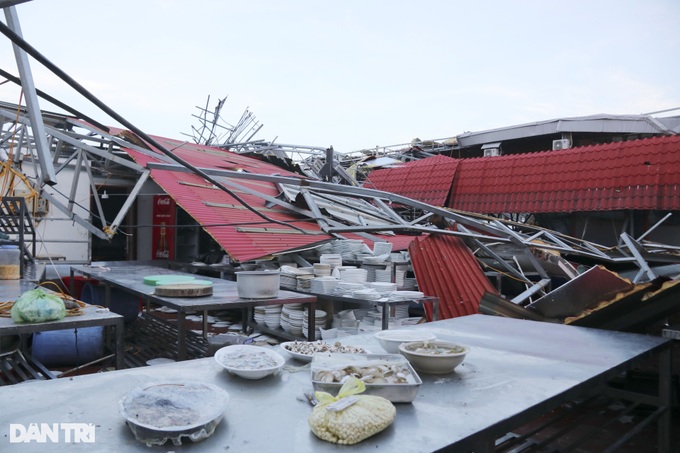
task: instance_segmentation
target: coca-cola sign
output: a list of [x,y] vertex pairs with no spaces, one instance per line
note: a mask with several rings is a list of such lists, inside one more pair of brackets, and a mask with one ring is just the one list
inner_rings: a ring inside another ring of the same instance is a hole
[[153,225],[151,247],[152,247],[151,254],[152,259],[166,260],[175,258],[175,238],[176,208],[174,200],[170,197],[166,195],[155,195],[153,207]]

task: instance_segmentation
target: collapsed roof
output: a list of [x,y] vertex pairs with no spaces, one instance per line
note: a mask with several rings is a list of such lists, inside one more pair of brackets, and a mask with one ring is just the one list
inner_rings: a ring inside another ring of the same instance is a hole
[[[449,316],[465,314],[479,306],[481,294],[492,293],[483,273],[490,269],[521,282],[528,288],[509,301],[516,307],[532,297],[545,297],[550,291],[551,276],[556,272],[570,281],[578,281],[579,274],[571,264],[581,261],[625,265],[631,269],[633,285],[642,285],[658,281],[661,272],[652,263],[678,263],[677,253],[673,249],[645,243],[642,239],[622,234],[620,246],[613,249],[534,226],[437,207],[458,172],[457,165],[446,165],[433,183],[433,191],[425,184],[411,197],[395,192],[335,184],[300,175],[220,148],[195,145],[148,135],[117,114],[43,57],[7,26],[0,23],[0,31],[121,124],[125,129],[109,128],[64,106],[72,115],[41,113],[36,100],[41,93],[32,88],[32,80],[9,77],[26,89],[27,109],[7,104],[0,106],[5,171],[12,172],[33,190],[32,197],[39,195],[97,237],[109,238],[114,235],[144,183],[151,177],[162,187],[220,243],[234,260],[245,260],[302,250],[339,237],[360,237],[366,241],[391,241],[397,250],[405,248],[418,237],[409,249],[415,257],[414,265],[419,283],[440,298]],[[132,180],[129,198],[113,221],[104,219],[95,185],[95,174],[115,175]],[[96,226],[76,210],[75,188],[81,175],[88,177],[102,226]],[[426,157],[436,151],[455,149],[459,144],[458,139],[439,143],[417,142],[408,147]],[[70,165],[77,176],[68,188],[45,190],[56,185],[56,175]],[[35,166],[31,176],[22,172],[20,160]],[[529,277],[524,266],[530,266],[538,281]],[[449,277],[454,280],[456,288],[445,286]],[[663,126],[663,133],[672,133],[675,127]],[[457,305],[465,306],[464,310],[452,310]],[[663,285],[659,288],[674,288],[678,285]],[[481,267],[473,266],[473,255]],[[670,281],[678,279],[676,271]]]

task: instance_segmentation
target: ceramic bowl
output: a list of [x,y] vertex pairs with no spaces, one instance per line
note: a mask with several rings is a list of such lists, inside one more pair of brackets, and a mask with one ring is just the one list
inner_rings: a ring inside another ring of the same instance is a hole
[[386,352],[393,354],[399,354],[399,345],[404,342],[425,341],[436,340],[436,335],[426,330],[406,329],[392,329],[390,330],[382,330],[374,333],[374,336]]
[[455,368],[463,362],[467,353],[469,352],[469,347],[448,341],[440,340],[434,340],[425,342],[421,341],[417,342],[406,342],[399,345],[399,352],[406,357],[414,368],[421,373],[432,374],[445,374],[453,372]]

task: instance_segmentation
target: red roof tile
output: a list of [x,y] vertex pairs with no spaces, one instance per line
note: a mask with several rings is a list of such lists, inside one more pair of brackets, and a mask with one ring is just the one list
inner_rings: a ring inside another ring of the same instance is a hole
[[554,151],[462,160],[456,174],[448,206],[459,210],[483,213],[534,212],[565,212],[633,209],[640,210],[680,210],[680,136],[666,136],[646,139]]
[[363,186],[369,188],[397,194],[435,206],[443,206],[447,201],[457,166],[459,161],[442,155],[403,164],[398,167],[375,170],[370,173]]
[[[410,244],[409,251],[415,275],[420,289],[425,295],[438,297],[440,306],[440,319],[445,319],[479,313],[480,301],[485,292],[498,293],[480,267],[475,257],[463,241],[454,236],[442,235],[431,235],[427,237],[418,237]],[[426,306],[427,317],[432,318],[431,310]]]

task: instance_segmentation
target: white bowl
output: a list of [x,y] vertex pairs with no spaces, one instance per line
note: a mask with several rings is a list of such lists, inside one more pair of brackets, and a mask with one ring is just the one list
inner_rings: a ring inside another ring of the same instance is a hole
[[462,363],[466,355],[469,351],[469,347],[448,341],[440,340],[435,340],[426,342],[410,342],[402,343],[399,347],[399,352],[406,357],[415,369],[420,372],[430,374],[445,374],[453,372],[456,367]]
[[223,418],[225,408],[229,401],[229,394],[217,386],[201,382],[187,381],[189,382],[172,382],[150,383],[134,388],[119,400],[119,410],[136,438],[148,446],[165,444],[168,439],[176,445],[180,445],[183,437],[189,437],[192,441],[197,442],[210,436]]
[[250,345],[232,345],[221,348],[216,352],[214,357],[217,363],[230,372],[243,378],[253,380],[263,378],[279,371],[285,363],[285,359],[280,354],[268,348]]
[[393,354],[399,354],[399,345],[404,342],[425,341],[436,340],[436,335],[435,334],[426,330],[406,329],[394,329],[390,330],[382,330],[374,333],[374,336],[386,352]]

